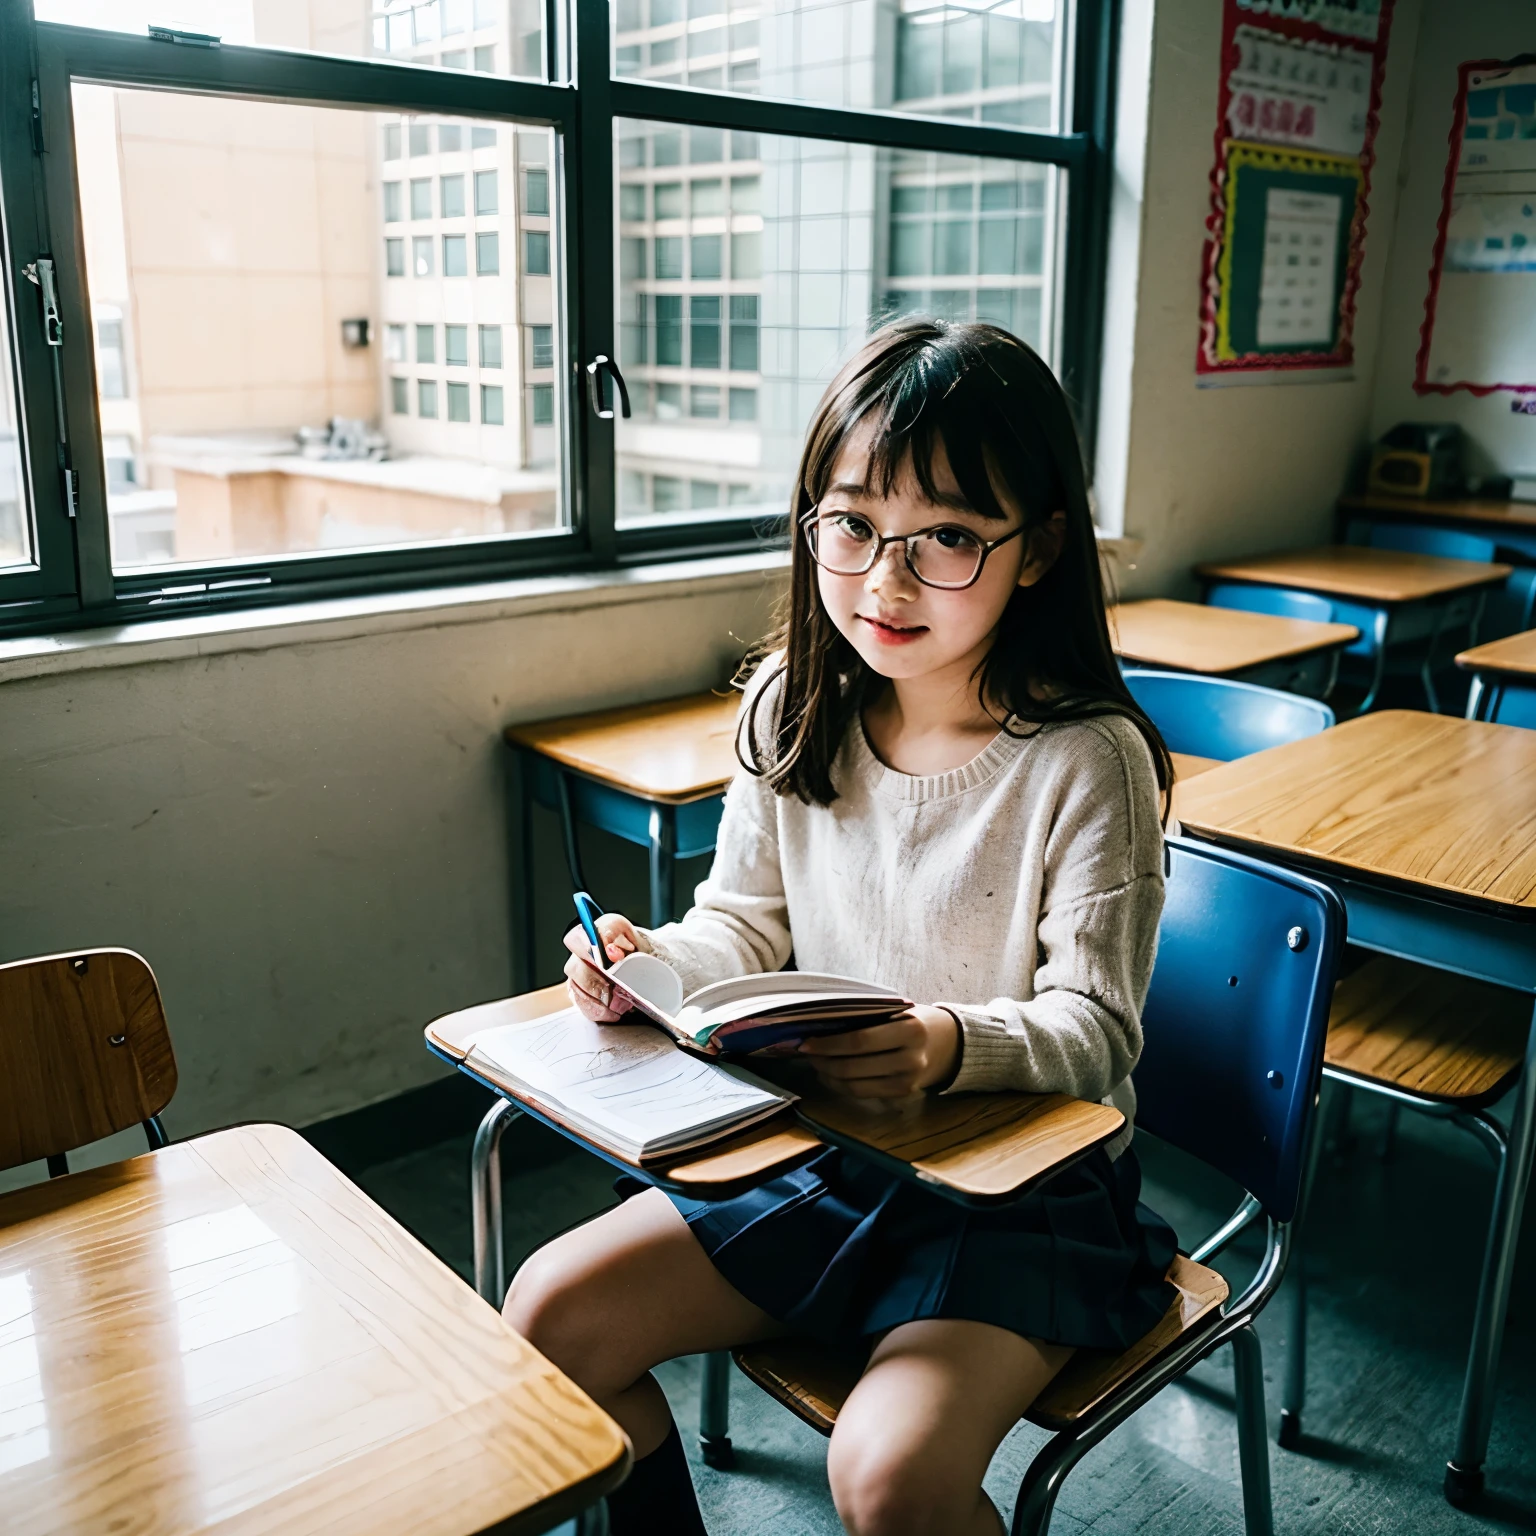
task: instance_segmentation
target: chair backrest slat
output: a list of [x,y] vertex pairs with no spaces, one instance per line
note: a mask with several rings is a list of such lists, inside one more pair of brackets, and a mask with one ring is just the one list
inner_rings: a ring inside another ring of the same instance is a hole
[[149,964],[129,950],[105,949],[0,964],[0,1170],[55,1156],[141,1123],[162,1110],[175,1093],[177,1069],[158,988]]
[[1126,669],[1122,675],[1134,698],[1156,724],[1171,751],[1227,761],[1321,732],[1336,723],[1331,708],[1318,700],[1254,684],[1184,673]]
[[1536,729],[1536,688],[1517,683],[1500,680],[1492,685],[1495,690],[1494,702],[1487,718],[1497,723]]
[[1329,600],[1318,595],[1297,590],[1244,583],[1215,583],[1206,592],[1206,602],[1210,606],[1268,614],[1274,616],[1318,622],[1332,622],[1333,606]]
[[1445,558],[1491,563],[1495,557],[1495,540],[1459,531],[1427,526],[1391,524],[1376,524],[1371,527],[1369,540],[1371,547]]
[[1343,907],[1335,893],[1311,879],[1239,854],[1177,837],[1168,838],[1169,874],[1156,963],[1143,1015],[1144,1052],[1134,1074],[1138,1124],[1239,1182],[1278,1221],[1289,1221],[1295,1212],[1312,1110],[1319,1086],[1331,999],[1345,932]]

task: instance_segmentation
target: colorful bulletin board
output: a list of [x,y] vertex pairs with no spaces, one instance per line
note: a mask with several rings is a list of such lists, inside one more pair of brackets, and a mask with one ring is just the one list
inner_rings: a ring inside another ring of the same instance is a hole
[[1353,361],[1352,334],[1392,0],[1224,0],[1219,112],[1202,269],[1202,298],[1197,373],[1202,384],[1349,369]]
[[1528,55],[1508,62],[1483,61],[1461,65],[1443,195],[1416,368],[1415,389],[1422,394],[1464,390],[1481,395],[1497,390],[1527,391],[1536,386],[1536,57]]

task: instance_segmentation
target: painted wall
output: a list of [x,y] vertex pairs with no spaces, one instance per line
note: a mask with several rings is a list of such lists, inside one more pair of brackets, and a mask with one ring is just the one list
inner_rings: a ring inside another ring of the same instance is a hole
[[1509,394],[1418,396],[1411,385],[1447,162],[1458,66],[1470,60],[1511,58],[1523,52],[1536,52],[1536,14],[1528,0],[1439,0],[1425,9],[1414,71],[1403,180],[1386,283],[1384,318],[1371,415],[1373,438],[1403,420],[1455,421],[1468,437],[1468,466],[1470,473],[1536,474],[1536,417],[1512,414]]
[[[244,650],[0,682],[0,960],[110,943],[134,948],[150,959],[163,989],[182,1078],[167,1121],[175,1135],[254,1117],[304,1124],[420,1084],[443,1071],[422,1049],[421,1027],[435,1015],[511,991],[503,727],[524,720],[688,692],[722,683],[748,644],[765,629],[776,579],[757,571],[610,591],[602,606],[542,603],[540,611],[479,621],[466,608],[399,627]],[[643,912],[644,852],[593,844],[591,877]],[[547,963],[568,923],[568,881],[548,817],[538,854],[550,901],[542,938]]]
[[[1322,541],[1329,535],[1331,510],[1357,452],[1367,440],[1373,407],[1373,374],[1420,9],[1419,0],[1399,0],[1387,67],[1355,338],[1357,360],[1353,380],[1197,388],[1195,370],[1200,263],[1217,106],[1222,0],[1161,0],[1153,9],[1150,48],[1129,46],[1122,55],[1121,109],[1149,85],[1144,154],[1136,154],[1137,119],[1122,110],[1112,223],[1117,232],[1135,231],[1140,245],[1133,301],[1123,282],[1113,287],[1104,369],[1107,407],[1119,400],[1121,418],[1101,434],[1097,469],[1103,526],[1142,541],[1132,567],[1122,564],[1119,579],[1123,595],[1195,595],[1190,566],[1203,559]],[[1128,0],[1128,40],[1144,37],[1146,0]]]

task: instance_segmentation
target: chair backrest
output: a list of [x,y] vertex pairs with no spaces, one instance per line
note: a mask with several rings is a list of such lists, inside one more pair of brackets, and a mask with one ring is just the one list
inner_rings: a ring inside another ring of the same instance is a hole
[[1144,1049],[1134,1075],[1138,1124],[1237,1181],[1278,1221],[1289,1221],[1295,1213],[1312,1114],[1319,1086],[1331,999],[1345,933],[1343,904],[1332,891],[1314,880],[1252,858],[1182,838],[1168,838],[1169,873],[1155,969],[1142,1017]]
[[1171,751],[1226,761],[1319,733],[1336,723],[1332,710],[1320,701],[1252,684],[1182,673],[1129,669],[1122,674],[1134,698],[1156,724]]
[[1446,529],[1413,525],[1387,524],[1372,524],[1370,531],[1370,547],[1471,561],[1492,562],[1495,555],[1495,540]]
[[1290,589],[1242,583],[1217,583],[1208,589],[1206,599],[1207,605],[1319,622],[1332,622],[1333,606],[1327,599],[1315,594]]
[[1486,717],[1493,722],[1527,728],[1536,728],[1536,688],[1507,683],[1495,683],[1493,703]]
[[56,1156],[145,1121],[159,1113],[174,1095],[178,1074],[158,987],[149,965],[137,954],[117,948],[18,961],[0,966],[0,1169]]

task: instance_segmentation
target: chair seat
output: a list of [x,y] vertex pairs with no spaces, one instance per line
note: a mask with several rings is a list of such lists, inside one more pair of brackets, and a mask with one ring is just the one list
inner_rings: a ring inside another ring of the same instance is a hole
[[1336,985],[1325,1049],[1325,1067],[1364,1084],[1380,1084],[1434,1101],[1472,1106],[1496,1099],[1518,1075],[1522,1065],[1530,1019],[1530,1001],[1525,995],[1403,960],[1377,955]]
[[[1079,1349],[1028,1412],[1029,1420],[1051,1430],[1068,1427],[1153,1363],[1190,1332],[1213,1321],[1230,1290],[1220,1274],[1181,1255],[1176,1257],[1167,1275],[1179,1293],[1157,1325],[1121,1355]],[[735,1362],[747,1376],[813,1428],[830,1436],[841,1408],[863,1372],[870,1351],[865,1344],[831,1345],[809,1337],[796,1336],[734,1351]]]

